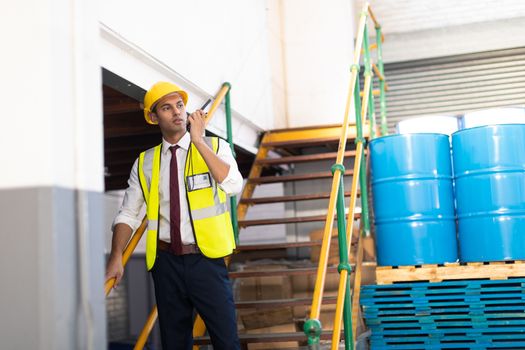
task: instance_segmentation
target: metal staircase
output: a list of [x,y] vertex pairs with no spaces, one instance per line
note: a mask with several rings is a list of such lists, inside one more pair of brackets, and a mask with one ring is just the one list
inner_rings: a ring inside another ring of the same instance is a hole
[[[324,170],[337,160],[337,152],[332,151],[338,147],[342,130],[341,125],[320,126],[268,131],[263,135],[259,149],[237,207],[238,223],[241,237],[245,228],[255,226],[299,224],[310,223],[309,227],[320,230],[326,220],[330,192],[309,191],[309,187],[330,189],[331,172]],[[312,302],[313,286],[298,290],[292,290],[288,298],[268,299],[263,294],[259,300],[244,300],[237,298],[236,305],[239,315],[250,316],[248,311],[257,317],[267,317],[263,322],[259,321],[260,329],[244,330],[240,320],[239,335],[244,348],[258,349],[257,344],[263,344],[269,348],[296,347],[306,345],[308,340],[302,329],[306,313],[309,313]],[[311,261],[296,253],[298,249],[321,249],[322,239],[311,240],[303,236],[306,240],[259,244],[240,244],[230,262],[230,277],[234,282],[234,286],[240,286],[245,279],[260,279],[264,284],[264,279],[279,278],[283,280],[313,280],[317,271],[317,261]],[[293,216],[275,217],[247,220],[248,212],[253,206],[296,202],[315,203],[318,208],[325,208],[316,215],[303,215],[298,211]],[[302,181],[315,182],[316,186],[305,186],[308,192],[280,196],[254,197],[255,190],[268,184],[280,183],[286,186],[290,183]],[[357,133],[356,126],[352,124],[349,128],[345,156],[345,164],[350,168],[356,155],[355,140]],[[324,305],[331,305],[333,309],[323,313],[323,319],[333,319],[337,287],[332,285],[325,288]],[[285,309],[296,316],[302,313],[302,317],[294,317],[288,321],[278,318]],[[335,278],[337,273],[337,263],[328,265],[327,273]],[[258,268],[254,270],[239,271],[235,268],[251,263]],[[208,336],[194,339],[196,345],[210,344]],[[328,328],[322,335],[321,340],[329,340],[333,336]],[[311,172],[296,169],[298,164],[307,165]],[[347,179],[351,179],[353,171],[347,170],[343,172]],[[353,219],[358,220],[362,214],[356,212]],[[357,235],[354,235],[354,251],[357,246]],[[351,191],[346,191],[345,197],[350,197]],[[273,263],[278,264],[279,268],[271,268]],[[271,327],[273,321],[280,327]],[[273,168],[274,172],[266,171]],[[356,260],[351,256],[351,262]],[[275,175],[276,170],[281,174]],[[262,260],[263,264],[256,264]],[[368,125],[364,129],[369,130]]]

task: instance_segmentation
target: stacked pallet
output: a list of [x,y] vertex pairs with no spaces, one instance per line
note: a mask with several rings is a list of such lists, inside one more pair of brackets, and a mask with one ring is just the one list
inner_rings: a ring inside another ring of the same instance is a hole
[[406,266],[378,266],[376,269],[376,278],[377,284],[388,284],[398,282],[420,281],[439,282],[446,280],[473,279],[488,279],[497,280],[515,277],[525,277],[525,261],[516,260],[510,261],[477,262],[457,263],[433,264]]
[[369,285],[362,288],[361,303],[365,320],[372,333],[370,340],[371,349],[525,349],[525,278],[503,280],[456,280],[433,283],[414,282],[385,285]]

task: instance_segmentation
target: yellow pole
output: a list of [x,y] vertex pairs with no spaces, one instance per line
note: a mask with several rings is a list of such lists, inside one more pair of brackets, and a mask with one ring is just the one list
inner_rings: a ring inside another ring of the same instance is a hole
[[[368,13],[369,13],[371,18],[374,23],[375,27],[379,27],[380,26],[378,21],[377,20],[371,8],[369,6],[368,8]],[[383,37],[382,40],[383,41],[384,41]]]
[[364,29],[366,24],[367,16],[367,12],[369,8],[369,4],[368,2],[363,5],[363,7],[362,12],[360,17],[360,21],[358,25],[358,30],[356,44],[354,50],[354,55],[353,64],[358,65],[360,61],[360,58],[363,40],[364,33]]
[[357,329],[357,324],[359,312],[359,304],[361,281],[362,268],[363,254],[363,239],[361,233],[359,235],[356,258],[356,265],[354,277],[353,293],[352,306],[352,328],[354,332],[354,337],[356,336],[355,333]]
[[141,350],[143,349],[145,344],[154,325],[158,314],[157,306],[154,306],[140,334],[136,344],[134,347],[134,350]]
[[[325,225],[316,280],[313,297],[312,305],[310,313],[310,319],[317,319],[319,318],[327,267],[327,263],[335,211],[335,205],[339,183],[341,176],[340,172],[335,172],[332,183],[329,206]],[[369,4],[365,3],[360,20],[358,33],[354,55],[349,91],[347,97],[345,109],[345,114],[343,124],[343,131],[340,139],[336,163],[342,164],[347,139],[349,119],[351,107],[356,86],[357,74],[358,74],[357,67],[359,64],[360,53],[366,21],[366,14]],[[353,221],[353,217],[350,219]]]
[[[336,312],[334,318],[334,329],[332,339],[332,348],[333,350],[337,349],[340,339],[341,325],[343,313],[343,304],[346,292],[346,285],[348,276],[348,272],[343,269],[340,275]],[[353,228],[355,209],[355,202],[357,190],[357,186],[362,158],[363,149],[363,145],[360,141],[357,145],[356,156],[354,164],[354,170],[352,182],[351,206],[349,211],[347,235],[347,241],[350,241]],[[366,118],[368,106],[369,93],[371,86],[372,74],[365,76],[365,79],[363,93],[363,100],[361,106],[361,119],[364,126]],[[350,252],[351,244],[348,244],[348,256],[350,256]],[[365,24],[366,22],[366,16],[364,12],[361,18],[365,17]],[[364,25],[361,34],[362,36],[364,33]],[[352,326],[354,329],[354,322],[352,322]],[[355,330],[353,335],[356,336]],[[366,7],[369,4],[365,4]]]
[[[372,75],[369,75],[365,77],[363,93],[364,93],[361,107],[362,119],[365,120],[367,111],[368,109],[368,105],[370,94],[369,92],[371,87]],[[372,135],[372,122],[370,122],[369,125],[370,128],[369,135]]]
[[[309,320],[305,326],[305,332],[309,337],[309,342],[314,340],[312,334],[320,325],[315,326],[314,320],[318,320],[320,314],[321,304],[326,274],[328,254],[329,250],[333,223],[334,219],[335,203],[341,176],[340,172],[335,172],[333,179],[327,216],[325,224],[317,274]],[[354,59],[351,68],[351,79],[346,102],[343,126],[343,131],[340,140],[336,163],[342,164],[347,138],[349,117],[356,87],[360,55],[365,30],[367,13],[369,4],[365,3],[361,14],[354,53]],[[349,220],[354,221],[353,215]]]
[[318,319],[320,314],[321,303],[326,275],[328,254],[333,226],[335,210],[335,201],[341,177],[341,172],[335,172],[332,183],[332,188],[326,221],[325,224],[318,268],[316,281],[314,291],[312,306],[310,314],[310,319]]
[[[197,315],[197,318],[195,319],[193,331],[193,337],[196,337],[203,336],[205,332],[206,328],[206,327],[203,320],[200,315]],[[199,350],[199,346],[194,345],[193,348],[193,350]]]
[[210,120],[212,116],[218,108],[222,101],[226,95],[226,94],[230,88],[228,85],[223,85],[217,94],[208,113],[208,115],[206,119],[206,125],[209,120]]
[[[389,89],[387,82],[385,80],[384,76],[380,71],[376,64],[374,62],[373,67],[374,72],[378,77],[380,81],[384,81],[385,87],[385,91],[388,91]],[[376,96],[378,95],[380,91],[378,90],[373,90],[374,92],[374,96]],[[378,93],[375,92],[377,91]]]

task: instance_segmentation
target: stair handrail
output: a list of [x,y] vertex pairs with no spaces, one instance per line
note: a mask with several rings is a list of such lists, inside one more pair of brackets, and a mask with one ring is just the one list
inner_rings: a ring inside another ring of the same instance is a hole
[[[376,31],[377,65],[372,63],[370,57],[371,46],[369,43],[367,25],[365,24],[363,35],[364,55],[365,79],[362,104],[356,94],[355,99],[356,116],[360,111],[360,118],[356,119],[358,121],[356,142],[358,150],[354,165],[354,176],[352,184],[352,191],[346,240],[350,241],[350,236],[353,231],[354,220],[350,220],[355,210],[355,205],[357,186],[357,177],[359,177],[359,185],[361,189],[361,200],[362,216],[356,254],[356,270],[353,289],[354,293],[350,294],[349,282],[348,278],[351,271],[349,268],[341,270],[336,307],[334,318],[334,331],[332,337],[332,350],[338,349],[340,337],[341,321],[343,315],[345,326],[345,349],[353,349],[356,334],[361,280],[361,266],[363,258],[363,244],[362,237],[370,236],[370,226],[368,209],[368,186],[364,152],[367,143],[362,136],[359,120],[363,125],[367,114],[371,125],[369,138],[373,138],[375,134],[375,127],[371,128],[375,117],[375,106],[373,96],[372,83],[373,71],[379,77],[380,90],[381,136],[388,135],[386,116],[386,95],[387,85],[385,80],[382,56],[382,44],[384,38],[381,32],[381,27],[369,7],[368,12],[374,23]],[[340,256],[342,261],[350,255],[350,246],[346,247],[345,242],[341,242],[344,247],[340,247]],[[351,297],[353,297],[351,310],[347,307]],[[362,16],[366,17],[367,12],[363,11]],[[351,331],[346,331],[347,327],[351,327]],[[355,83],[359,86],[359,82]]]
[[[333,178],[332,189],[325,226],[313,299],[309,320],[305,321],[304,330],[308,338],[308,344],[311,349],[318,349],[322,327],[319,318],[327,266],[333,222],[333,210],[334,204],[337,200],[338,233],[340,261],[338,268],[340,275],[332,341],[332,349],[338,349],[341,332],[341,321],[344,315],[345,349],[353,349],[356,330],[356,322],[352,322],[352,310],[350,306],[350,285],[348,277],[351,272],[351,267],[348,261],[350,250],[351,234],[353,230],[358,184],[361,189],[361,230],[363,235],[368,236],[370,232],[367,186],[364,152],[367,143],[363,135],[363,128],[367,114],[369,118],[369,137],[374,139],[376,130],[375,123],[375,115],[372,84],[373,70],[377,71],[380,85],[381,135],[387,135],[386,108],[385,92],[387,88],[382,59],[382,42],[384,38],[381,32],[381,28],[370,7],[369,3],[364,3],[358,26],[358,33],[354,50],[354,59],[351,68],[351,78],[349,91],[347,97],[342,136],[340,140],[337,161],[332,167]],[[344,186],[342,179],[344,168],[340,154],[344,154],[346,142],[346,131],[348,127],[348,119],[351,109],[352,99],[354,103],[354,115],[356,122],[356,152],[347,225],[345,221]],[[369,44],[367,22],[369,16],[374,23],[376,31],[378,66],[374,67],[371,61],[370,55],[371,45]],[[359,85],[360,56],[363,50],[364,56],[365,77],[362,104],[360,98]],[[362,244],[359,238],[358,250],[360,254],[359,265],[362,260]]]
[[[355,46],[353,63],[351,67],[351,74],[350,85],[345,107],[344,118],[341,136],[339,142],[338,153],[336,159],[336,164],[332,168],[334,171],[328,210],[320,253],[318,268],[311,309],[309,318],[304,325],[304,331],[308,338],[308,345],[312,348],[319,347],[322,326],[319,319],[327,268],[328,257],[332,232],[336,202],[342,181],[342,175],[344,171],[343,159],[347,140],[349,119],[351,111],[352,100],[354,96],[358,79],[360,55],[366,18],[365,16],[361,15],[358,28],[358,33]],[[363,7],[363,12],[367,11],[369,6],[366,2]],[[343,218],[339,217],[337,221],[342,221]],[[338,236],[342,233],[338,231]]]
[[[332,337],[332,350],[337,349],[340,339],[342,318],[344,319],[345,349],[353,349],[356,333],[357,319],[356,321],[357,311],[349,306],[351,296],[349,278],[351,271],[350,265],[344,266],[350,255],[350,245],[346,246],[346,242],[350,242],[354,223],[353,216],[355,211],[358,182],[361,189],[361,224],[356,259],[356,273],[360,267],[362,260],[362,245],[361,236],[369,236],[370,230],[368,207],[368,193],[364,154],[366,142],[362,135],[362,128],[360,124],[364,124],[367,114],[370,121],[370,138],[375,137],[375,113],[372,88],[373,68],[370,56],[370,47],[368,37],[368,31],[366,23],[367,12],[363,11],[361,16],[365,23],[363,33],[365,79],[361,103],[357,94],[354,98],[356,116],[360,115],[356,120],[357,127],[356,148],[356,157],[354,163],[354,174],[351,192],[347,231],[343,237],[339,236],[340,248],[340,275],[334,320],[334,327]],[[358,298],[356,291],[360,286],[360,281],[354,281],[354,296],[353,305]],[[359,80],[355,83],[359,87]],[[382,74],[379,80],[384,79]],[[378,23],[374,21],[377,28]],[[381,41],[379,36],[377,42]],[[377,45],[379,51],[381,46]]]

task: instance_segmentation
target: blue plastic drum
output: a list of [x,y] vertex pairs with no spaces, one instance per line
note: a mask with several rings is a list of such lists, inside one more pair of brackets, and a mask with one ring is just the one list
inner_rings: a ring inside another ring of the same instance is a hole
[[453,157],[459,230],[460,260],[464,262],[514,260],[525,259],[525,124],[507,124],[477,127],[463,130],[453,133]]
[[375,139],[370,142],[373,199],[375,216],[376,242],[378,265],[407,265],[436,264],[457,261],[457,246],[449,136],[440,134],[405,134],[388,136]]

